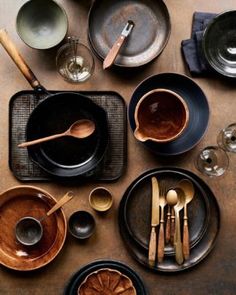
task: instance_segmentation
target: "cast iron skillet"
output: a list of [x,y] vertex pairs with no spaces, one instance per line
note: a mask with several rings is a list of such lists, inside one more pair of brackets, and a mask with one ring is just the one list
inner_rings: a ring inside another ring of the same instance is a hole
[[94,133],[89,137],[85,139],[78,139],[67,137],[28,148],[29,154],[36,163],[47,172],[53,176],[66,178],[71,177],[76,177],[92,171],[100,162],[103,158],[108,144],[108,129],[106,113],[103,109],[94,103],[88,97],[72,92],[66,92],[51,94],[42,86],[18,52],[15,46],[9,38],[5,30],[0,30],[0,42],[26,78],[37,94],[45,94],[46,98],[40,102],[31,114],[28,121],[26,133],[27,140],[31,140],[67,130],[73,122],[83,118],[92,119],[95,123],[96,128]]
[[94,2],[89,12],[88,25],[88,37],[93,50],[102,59],[104,59],[123,29],[128,20],[132,20],[135,24],[131,34],[130,34],[116,59],[114,63],[116,66],[125,67],[137,67],[148,63],[160,54],[166,45],[171,31],[170,17],[165,3],[161,0],[118,0],[114,1],[108,0],[99,0]]

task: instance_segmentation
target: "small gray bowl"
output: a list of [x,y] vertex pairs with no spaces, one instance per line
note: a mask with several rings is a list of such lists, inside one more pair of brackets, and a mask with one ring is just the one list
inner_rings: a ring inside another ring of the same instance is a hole
[[16,22],[16,26],[18,34],[23,41],[29,46],[36,49],[48,49],[53,47],[59,44],[65,37],[67,33],[68,27],[68,19],[66,13],[62,7],[58,5],[55,1],[51,0],[30,0],[23,5],[18,12]]

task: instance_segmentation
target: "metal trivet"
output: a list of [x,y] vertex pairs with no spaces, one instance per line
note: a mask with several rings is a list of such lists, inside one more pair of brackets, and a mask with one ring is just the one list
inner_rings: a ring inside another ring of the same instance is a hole
[[[126,126],[126,106],[122,97],[117,92],[101,91],[87,92],[81,91],[80,93],[85,95],[98,105],[105,109],[107,113],[109,130],[109,146],[107,151],[103,160],[93,172],[85,175],[85,178],[91,178],[100,181],[113,181],[119,178],[122,174],[126,161],[126,152],[127,141]],[[30,91],[22,91],[17,93],[11,98],[9,108],[9,166],[16,178],[22,181],[50,181],[53,179],[39,167],[29,159],[27,149],[21,149],[17,147],[18,143],[25,141],[25,135],[26,125],[30,114],[37,105],[39,101],[34,92],[29,90]],[[45,95],[40,97],[40,101],[44,99]],[[51,93],[56,93],[56,91],[51,91]]]

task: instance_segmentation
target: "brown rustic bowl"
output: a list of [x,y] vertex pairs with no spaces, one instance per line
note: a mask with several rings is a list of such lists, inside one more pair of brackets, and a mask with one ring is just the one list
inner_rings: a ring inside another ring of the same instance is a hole
[[104,212],[109,210],[111,207],[113,203],[113,197],[110,191],[107,189],[103,187],[96,187],[90,192],[89,199],[90,206],[95,210],[100,212]]
[[136,128],[134,132],[134,135],[138,140],[143,142],[149,140],[160,143],[164,143],[175,140],[177,138],[181,135],[187,126],[189,119],[189,112],[188,107],[184,99],[178,94],[171,90],[161,88],[159,89],[155,89],[145,94],[139,101],[136,106],[135,111],[134,117],[135,117]]

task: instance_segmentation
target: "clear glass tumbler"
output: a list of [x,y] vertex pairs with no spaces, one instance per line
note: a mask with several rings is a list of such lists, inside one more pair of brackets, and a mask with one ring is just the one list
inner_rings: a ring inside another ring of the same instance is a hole
[[94,70],[94,59],[91,52],[89,48],[79,42],[79,39],[75,37],[68,37],[68,42],[61,47],[59,49],[57,53],[56,60],[56,65],[58,73],[67,81],[73,83],[78,83],[83,82],[90,78]]

